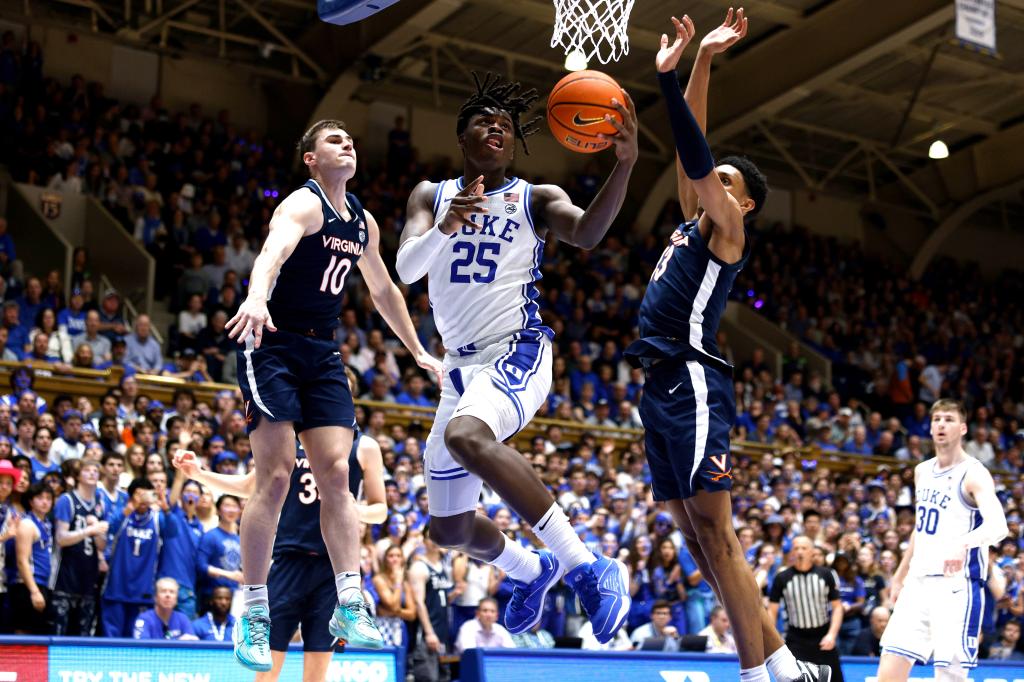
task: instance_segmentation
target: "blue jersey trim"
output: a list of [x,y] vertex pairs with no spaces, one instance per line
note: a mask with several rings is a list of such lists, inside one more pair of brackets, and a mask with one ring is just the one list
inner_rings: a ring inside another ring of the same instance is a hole
[[467,477],[470,475],[467,471],[453,475],[447,475],[441,476],[435,475],[431,473],[430,477],[432,481],[433,480],[446,481],[455,480]]
[[524,183],[525,185],[523,204],[526,217],[528,222],[536,237],[540,240],[541,238],[537,234],[532,214],[531,205],[533,186],[531,183]]
[[460,467],[456,467],[449,469],[441,470],[437,470],[431,469],[429,470],[431,474],[448,474],[456,472],[464,471],[465,469],[459,466]]
[[443,191],[446,181],[441,181],[438,185],[435,191],[435,195],[433,203],[433,211],[435,218],[442,199]]

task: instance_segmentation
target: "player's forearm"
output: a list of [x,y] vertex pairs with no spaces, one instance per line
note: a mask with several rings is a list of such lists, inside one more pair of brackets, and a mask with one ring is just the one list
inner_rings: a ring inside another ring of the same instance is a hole
[[914,539],[915,535],[912,533],[910,542],[893,576],[893,580],[901,583],[905,581],[908,574],[911,561],[913,556],[914,548]]
[[223,494],[229,494],[244,498],[248,498],[252,495],[255,483],[255,474],[251,472],[244,475],[236,474],[222,474],[199,469],[191,478],[202,484],[216,489]]
[[357,515],[360,522],[373,525],[382,523],[387,519],[388,513],[387,505],[384,503],[377,503],[371,504],[357,503],[356,506]]
[[84,528],[76,531],[64,530],[58,530],[57,535],[57,543],[59,547],[63,548],[75,545],[83,541],[89,535]]
[[692,180],[699,180],[710,174],[714,168],[714,159],[701,128],[683,97],[674,71],[658,72],[658,79],[666,104],[678,156],[688,178]]
[[449,237],[440,230],[437,223],[422,234],[410,238],[403,242],[398,251],[396,259],[396,270],[401,281],[406,284],[412,284],[426,275],[431,265],[443,247]]
[[711,63],[713,55],[708,51],[701,49],[698,53],[691,70],[691,74],[684,93],[684,100],[690,108],[701,131],[706,134],[707,118],[707,102],[710,78]]
[[609,231],[625,200],[627,188],[632,169],[632,164],[617,162],[604,184],[589,206],[578,219],[574,228],[572,242],[576,246],[589,251],[599,245]]
[[371,297],[375,306],[387,323],[414,357],[427,353],[419,340],[404,299],[396,285],[389,281],[382,291],[371,292]]
[[980,526],[966,534],[963,539],[967,548],[985,548],[996,544],[1008,535],[1009,532],[1003,509],[994,493],[990,499],[982,500],[978,507],[983,520]]

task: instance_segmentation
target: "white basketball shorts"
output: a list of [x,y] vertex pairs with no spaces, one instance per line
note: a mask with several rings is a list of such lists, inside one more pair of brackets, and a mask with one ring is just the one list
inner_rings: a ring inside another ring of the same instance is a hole
[[443,363],[445,372],[439,404],[426,445],[425,464],[430,515],[435,516],[451,516],[476,510],[483,481],[459,465],[451,456],[445,445],[444,434],[450,419],[459,416],[473,416],[487,424],[499,442],[506,440],[521,430],[532,418],[548,395],[552,380],[551,375],[552,359],[550,338],[532,330],[527,330],[468,355],[446,355]]
[[984,600],[984,589],[981,581],[959,576],[926,576],[922,577],[908,577],[895,605],[893,612],[880,643],[883,652],[907,658],[920,663],[926,663],[934,656],[934,666],[946,667],[957,662],[963,668],[976,668]]

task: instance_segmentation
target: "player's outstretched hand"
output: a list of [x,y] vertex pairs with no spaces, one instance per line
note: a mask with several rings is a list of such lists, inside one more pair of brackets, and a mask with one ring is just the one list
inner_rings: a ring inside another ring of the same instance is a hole
[[254,333],[254,348],[260,348],[264,328],[273,332],[277,331],[267,308],[266,301],[250,297],[244,301],[235,315],[227,323],[225,328],[228,332],[228,338],[236,339],[239,344],[244,344],[250,332]]
[[442,233],[449,235],[453,234],[464,225],[476,230],[482,227],[470,220],[470,215],[474,213],[486,213],[488,209],[480,204],[485,200],[484,193],[483,175],[481,175],[471,182],[453,197],[439,227]]
[[427,352],[417,355],[415,359],[418,366],[432,373],[436,377],[438,387],[443,386],[443,367],[441,362]]
[[724,22],[704,37],[700,44],[700,49],[705,50],[711,54],[719,54],[725,51],[732,45],[746,35],[748,27],[748,20],[742,7],[736,12],[730,7]]
[[194,478],[201,469],[197,458],[194,452],[187,450],[178,450],[174,455],[172,459],[173,466],[184,474],[187,478]]
[[622,123],[607,113],[604,119],[615,127],[618,132],[613,136],[599,134],[598,137],[603,140],[610,140],[614,145],[617,158],[620,163],[633,165],[638,157],[638,139],[637,135],[638,121],[635,106],[629,94],[623,91],[627,100],[625,104],[612,97],[611,104],[617,109],[622,117]]
[[660,48],[656,56],[656,66],[658,71],[663,73],[675,70],[685,48],[694,36],[695,30],[692,20],[686,14],[681,21],[673,16],[671,19],[676,31],[675,41],[670,46],[668,35],[662,34],[660,42]]
[[819,642],[819,646],[820,650],[825,651],[829,651],[835,649],[836,641],[834,636],[830,634],[826,634]]

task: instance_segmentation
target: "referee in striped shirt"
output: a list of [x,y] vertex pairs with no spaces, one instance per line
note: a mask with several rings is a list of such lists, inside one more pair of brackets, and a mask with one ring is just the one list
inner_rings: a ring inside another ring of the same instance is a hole
[[769,597],[769,611],[774,623],[777,619],[780,602],[785,601],[788,618],[788,626],[785,641],[795,657],[801,660],[830,666],[833,673],[831,682],[844,682],[836,642],[843,620],[843,607],[839,594],[836,575],[831,569],[813,565],[813,543],[806,535],[793,539],[791,552],[793,559],[793,565],[779,572],[773,582]]

